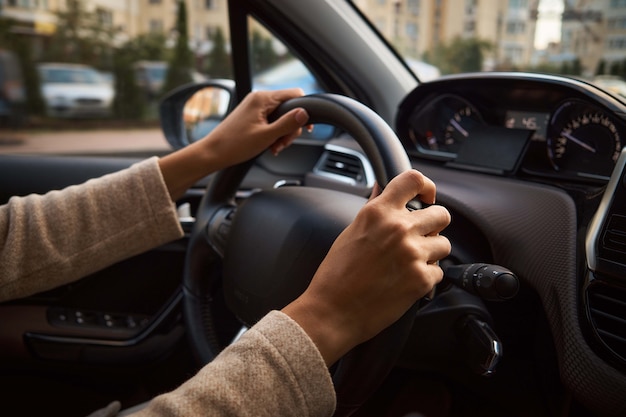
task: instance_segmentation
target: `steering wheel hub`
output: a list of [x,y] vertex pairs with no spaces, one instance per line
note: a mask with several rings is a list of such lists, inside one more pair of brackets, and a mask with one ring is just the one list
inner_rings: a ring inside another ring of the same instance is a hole
[[284,187],[275,190],[254,194],[241,204],[233,221],[224,256],[224,291],[228,306],[246,325],[251,326],[269,311],[282,308],[297,297],[305,290],[331,245],[344,228],[352,221],[365,202],[365,198],[325,189],[300,187]]

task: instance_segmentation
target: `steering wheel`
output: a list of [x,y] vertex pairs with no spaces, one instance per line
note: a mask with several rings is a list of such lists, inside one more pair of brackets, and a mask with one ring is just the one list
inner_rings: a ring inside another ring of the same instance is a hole
[[[214,292],[222,283],[227,306],[244,325],[251,326],[272,309],[281,309],[304,291],[334,240],[353,219],[367,200],[362,197],[326,189],[303,187],[285,187],[255,193],[240,204],[235,203],[236,192],[253,161],[216,172],[199,205],[185,260],[183,289],[184,295],[184,317],[195,355],[202,365],[212,360],[223,349],[216,334],[211,306]],[[383,187],[396,175],[411,168],[410,161],[398,138],[386,122],[368,107],[348,97],[332,94],[316,94],[289,100],[282,104],[270,117],[274,120],[298,106],[307,110],[310,124],[321,123],[335,125],[349,133],[360,145],[371,162],[378,183]],[[394,365],[408,337],[415,312],[415,305],[401,319],[372,339],[358,346],[339,360],[332,373],[337,395],[337,410],[334,416],[347,416],[361,406],[380,384]]]

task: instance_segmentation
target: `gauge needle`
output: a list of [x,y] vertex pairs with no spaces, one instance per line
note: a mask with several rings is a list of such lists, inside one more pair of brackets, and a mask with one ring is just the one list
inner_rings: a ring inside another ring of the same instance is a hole
[[468,133],[455,119],[450,119],[450,124],[465,137],[468,137],[469,134]]
[[561,134],[563,136],[577,144],[583,148],[593,153],[596,153],[596,149],[587,144],[573,136],[564,130]]

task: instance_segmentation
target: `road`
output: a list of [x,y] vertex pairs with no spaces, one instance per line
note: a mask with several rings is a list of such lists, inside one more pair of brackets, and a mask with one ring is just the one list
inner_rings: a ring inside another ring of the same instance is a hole
[[159,128],[139,128],[137,129],[113,129],[70,131],[59,131],[37,132],[0,130],[0,154],[33,153],[39,154],[44,153],[66,154],[79,153],[108,153],[114,151],[143,151],[147,150],[157,152],[172,150]]

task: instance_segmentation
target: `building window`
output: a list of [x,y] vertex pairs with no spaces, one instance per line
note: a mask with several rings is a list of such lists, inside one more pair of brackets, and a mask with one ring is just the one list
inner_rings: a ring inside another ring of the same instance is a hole
[[212,25],[208,25],[205,27],[205,31],[206,39],[213,39],[213,38],[217,31],[217,27]]
[[617,50],[621,50],[626,49],[626,37],[613,37],[615,38],[610,38],[608,41],[608,45],[609,49]]
[[526,9],[528,6],[528,1],[526,0],[509,0],[509,8],[512,9]]
[[112,11],[104,9],[105,8],[97,8],[96,11],[97,21],[102,25],[108,27],[112,27],[113,25],[113,15]]
[[625,8],[626,6],[626,0],[611,0],[610,3],[610,7],[613,8]]
[[420,0],[407,0],[407,9],[409,13],[415,16],[419,15],[420,4]]
[[217,7],[217,1],[215,0],[204,0],[204,5],[205,9],[209,10],[216,9]]
[[465,3],[465,14],[468,15],[474,15],[476,11],[478,0],[466,0]]
[[149,4],[160,4],[161,2],[161,0],[149,0]]
[[159,19],[150,19],[149,24],[149,31],[152,33],[163,33],[163,21]]
[[608,28],[613,30],[618,29],[626,29],[626,18],[613,18],[608,20]]
[[506,32],[511,35],[522,34],[525,32],[525,23],[522,21],[508,21],[506,25]]
[[505,61],[511,64],[519,64],[523,61],[524,47],[517,45],[506,45],[503,49],[504,57]]
[[413,23],[407,23],[405,26],[405,34],[409,39],[413,40],[417,40],[418,36],[418,28],[417,24]]

